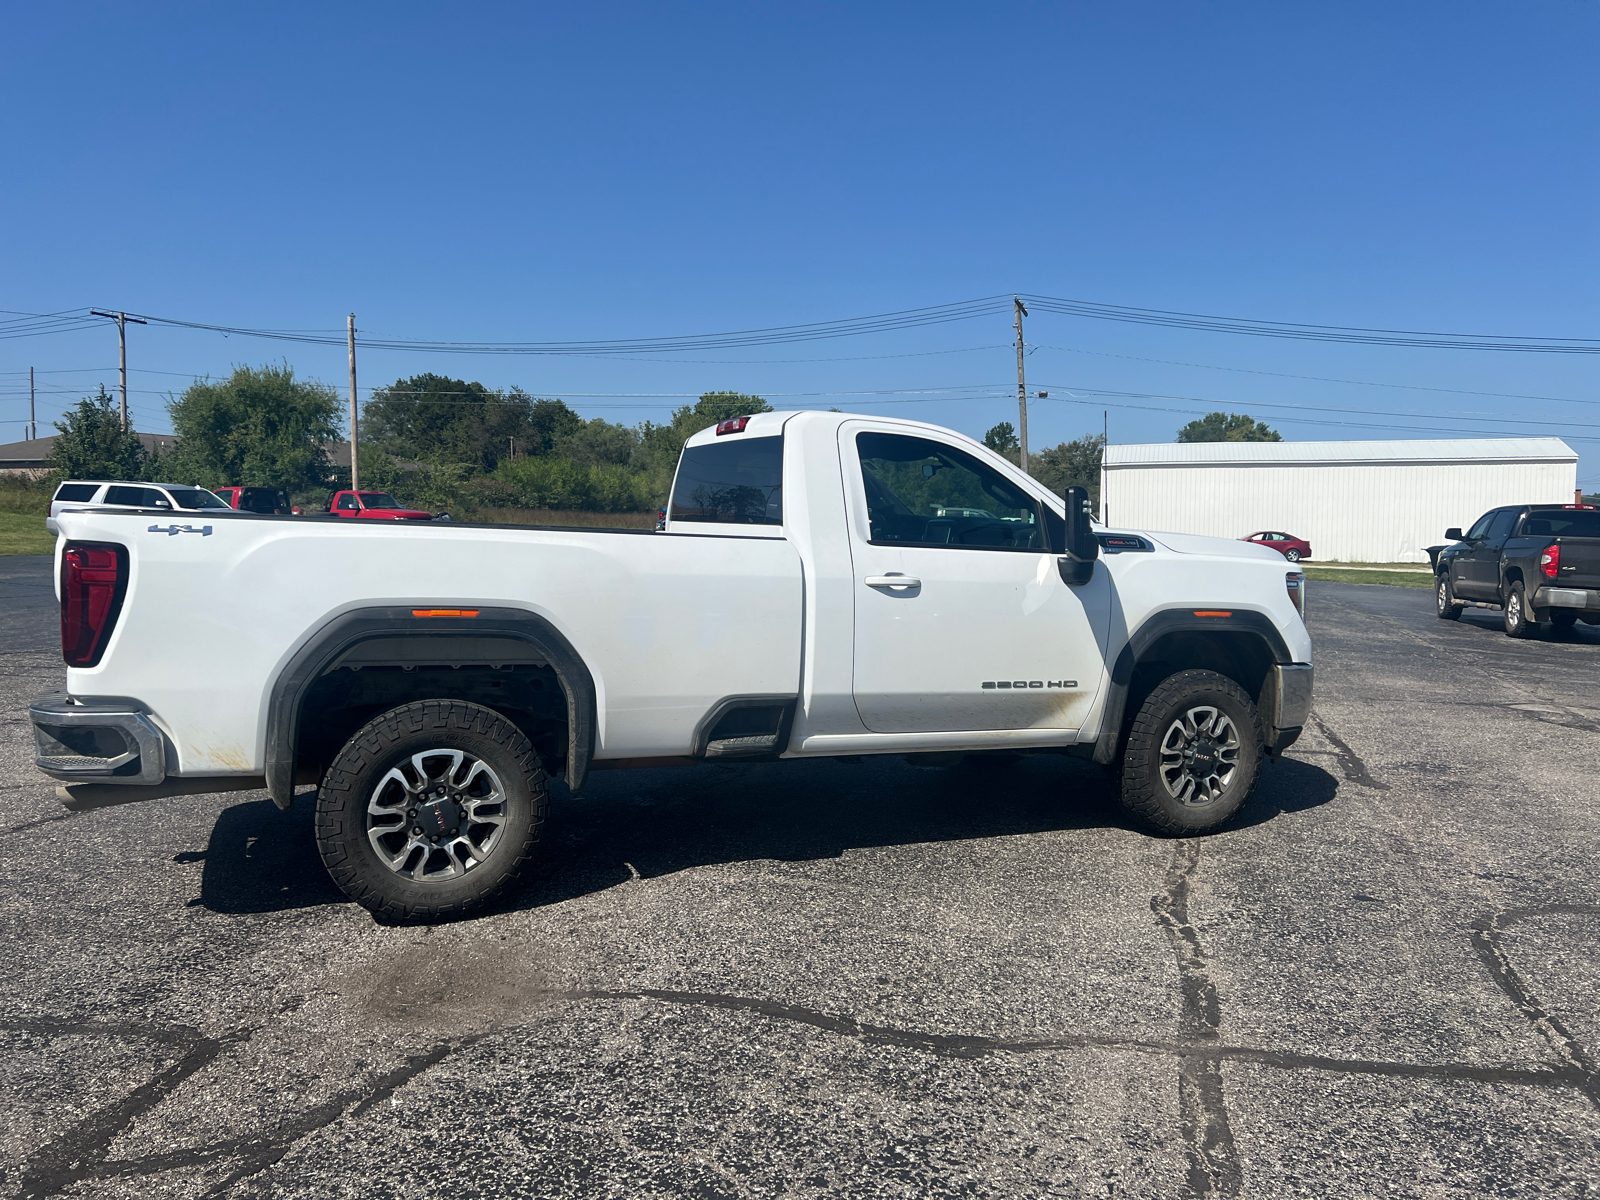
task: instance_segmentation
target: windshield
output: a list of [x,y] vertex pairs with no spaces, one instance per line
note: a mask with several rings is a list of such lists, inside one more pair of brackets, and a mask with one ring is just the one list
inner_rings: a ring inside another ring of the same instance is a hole
[[382,509],[399,509],[403,507],[393,497],[386,493],[359,493],[362,505],[367,508]]
[[201,509],[230,509],[231,506],[207,490],[196,488],[183,488],[172,487],[165,489],[177,508],[188,510]]

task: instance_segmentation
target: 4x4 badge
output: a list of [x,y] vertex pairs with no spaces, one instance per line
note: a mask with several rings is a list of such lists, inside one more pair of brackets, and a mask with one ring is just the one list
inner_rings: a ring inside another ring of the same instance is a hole
[[171,524],[166,526],[158,525],[151,525],[146,532],[166,533],[171,537],[181,533],[197,533],[203,536],[210,536],[213,532],[213,527],[209,525],[200,526]]

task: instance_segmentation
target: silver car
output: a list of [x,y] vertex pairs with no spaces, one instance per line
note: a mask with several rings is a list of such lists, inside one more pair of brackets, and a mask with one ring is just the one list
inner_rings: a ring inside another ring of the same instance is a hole
[[47,531],[53,536],[60,535],[56,519],[62,508],[86,506],[119,508],[132,510],[232,512],[231,506],[208,490],[196,486],[138,482],[69,480],[61,483],[54,494],[46,522]]

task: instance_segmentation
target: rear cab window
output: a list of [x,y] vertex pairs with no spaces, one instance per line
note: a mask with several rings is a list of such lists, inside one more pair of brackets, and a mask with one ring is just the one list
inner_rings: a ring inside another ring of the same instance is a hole
[[748,437],[742,436],[686,447],[679,464],[668,509],[669,523],[775,527],[783,524],[782,499],[783,441],[782,435]]
[[1600,538],[1600,510],[1574,510],[1536,510],[1528,514],[1522,523],[1521,532],[1522,536],[1541,537],[1555,536]]

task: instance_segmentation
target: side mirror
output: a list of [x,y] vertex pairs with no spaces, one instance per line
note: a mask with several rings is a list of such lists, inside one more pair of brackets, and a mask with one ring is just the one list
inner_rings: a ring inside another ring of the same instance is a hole
[[1090,502],[1086,488],[1076,485],[1065,489],[1065,556],[1058,559],[1058,566],[1063,581],[1070,585],[1082,585],[1092,578],[1095,560],[1099,557],[1100,547],[1090,524]]
[[1446,530],[1444,535],[1448,541],[1457,542],[1464,540],[1464,535],[1462,530],[1458,527],[1451,527]]
[[162,500],[158,500],[154,502],[153,507],[160,510],[169,510],[173,507],[168,501]]

